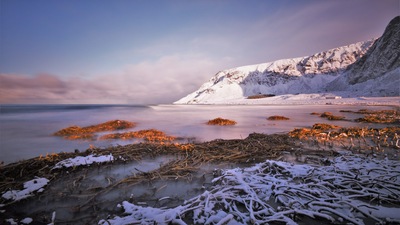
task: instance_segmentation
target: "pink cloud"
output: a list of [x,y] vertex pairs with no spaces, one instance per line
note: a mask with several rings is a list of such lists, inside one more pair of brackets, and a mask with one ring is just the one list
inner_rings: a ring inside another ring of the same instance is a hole
[[0,74],[0,102],[5,103],[71,103],[75,102],[78,103],[82,101],[97,99],[99,97],[104,97],[101,91],[103,87],[91,82],[83,80],[78,78],[66,80],[62,80],[58,76],[49,74],[39,74],[34,76],[10,74]]
[[28,88],[26,89],[39,87],[42,88],[50,88],[61,89],[65,88],[65,84],[59,79],[55,76],[54,75],[46,74],[42,73],[44,74],[39,74],[35,76],[20,75],[6,74],[0,74],[0,88]]
[[13,74],[0,74],[0,103],[129,103],[133,104],[154,103],[170,103],[182,97],[196,89],[218,71],[219,66],[214,61],[202,56],[190,55],[169,55],[154,61],[144,61],[137,64],[128,65],[119,71],[108,74],[100,74],[90,79],[84,79],[76,77],[64,80],[55,75],[47,74],[40,74],[32,76]]

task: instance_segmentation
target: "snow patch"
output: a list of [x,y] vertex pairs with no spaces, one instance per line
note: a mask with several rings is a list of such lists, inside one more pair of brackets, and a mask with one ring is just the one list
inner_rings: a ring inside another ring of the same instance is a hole
[[28,224],[32,223],[33,219],[28,217],[26,218],[25,218],[19,222],[23,223],[21,224]]
[[44,178],[35,178],[35,179],[28,181],[24,183],[24,189],[22,190],[11,190],[4,193],[3,193],[2,197],[5,199],[9,200],[18,201],[22,199],[29,198],[27,197],[33,196],[33,192],[40,192],[44,191],[43,187],[47,185],[49,181],[48,179]]
[[7,222],[11,225],[18,225],[17,221],[16,221],[12,218],[8,218],[10,219],[6,219],[6,223]]
[[66,168],[84,165],[89,165],[94,163],[98,163],[109,162],[114,160],[114,158],[111,153],[110,155],[95,156],[95,155],[82,156],[78,156],[74,158],[70,158],[59,162],[52,168],[54,169]]

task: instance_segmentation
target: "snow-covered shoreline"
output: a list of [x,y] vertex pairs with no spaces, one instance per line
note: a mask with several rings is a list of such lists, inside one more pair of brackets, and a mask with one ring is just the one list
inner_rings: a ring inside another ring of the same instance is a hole
[[[211,141],[190,144],[190,148],[180,149],[174,144],[156,143],[143,143],[105,148],[91,148],[83,152],[55,154],[36,158],[4,167],[3,180],[15,181],[15,176],[29,181],[14,182],[0,192],[0,222],[15,224],[39,220],[46,216],[46,224],[60,222],[75,224],[84,224],[88,222],[74,220],[78,217],[87,217],[89,223],[110,224],[167,224],[171,223],[184,224],[239,224],[279,222],[292,225],[325,221],[330,223],[368,225],[400,222],[400,218],[396,212],[400,209],[398,180],[400,176],[398,110],[375,111],[380,119],[375,129],[349,127],[324,128],[298,129],[304,137],[291,134],[269,134],[252,133],[246,138],[228,140],[218,139]],[[372,116],[377,107],[352,107],[344,113],[366,113]],[[324,95],[325,100],[335,101],[342,99]],[[34,172],[22,175],[26,168]],[[313,110],[309,105],[307,115]],[[146,163],[145,155],[151,158]],[[304,96],[294,95],[301,100]],[[236,108],[255,108],[240,106]],[[382,120],[387,117],[393,120]],[[224,167],[228,162],[230,167]]]
[[[191,105],[256,105],[328,105],[355,105],[378,106],[400,106],[400,96],[390,97],[341,97],[340,93],[326,93],[322,94],[289,94],[270,97],[255,99],[248,99],[244,97],[240,98],[225,100],[211,100],[199,103],[192,103],[188,105]],[[177,105],[182,105],[179,103],[174,103]]]
[[110,219],[103,219],[98,222],[102,225],[108,224],[119,225],[136,223],[145,224],[184,224],[188,223],[201,224],[263,224],[273,222],[278,222],[295,225],[305,217],[333,223],[363,225],[366,219],[372,220],[380,224],[387,223],[400,223],[399,209],[391,206],[399,204],[399,190],[396,186],[400,172],[400,165],[398,161],[382,160],[351,155],[343,155],[331,161],[327,160],[325,166],[295,165],[284,162],[269,160],[251,167],[224,170],[221,176],[214,179],[212,188],[176,207],[167,209],[139,206],[126,201],[119,205],[124,211],[123,216],[116,216]]
[[[147,224],[169,224],[170,222],[180,224],[238,224],[280,222],[293,225],[302,224],[303,218],[309,218],[313,221],[323,220],[339,224],[350,223],[360,225],[373,223],[363,221],[366,218],[379,223],[392,222],[400,222],[400,218],[397,212],[400,207],[398,181],[400,174],[400,166],[397,155],[395,161],[383,152],[375,154],[356,154],[349,151],[342,151],[338,157],[328,156],[330,151],[325,150],[326,157],[319,156],[316,161],[305,162],[293,161],[280,157],[276,160],[267,160],[257,164],[248,164],[228,169],[218,169],[207,176],[214,176],[211,187],[211,178],[205,186],[201,178],[193,174],[190,183],[196,184],[191,187],[202,191],[194,195],[181,199],[186,201],[175,205],[165,205],[160,203],[170,202],[183,194],[182,189],[175,187],[175,192],[162,192],[165,187],[174,186],[177,178],[167,181],[157,176],[151,183],[163,180],[159,187],[153,186],[149,189],[156,190],[157,196],[148,195],[146,190],[142,197],[135,193],[141,188],[135,185],[133,189],[123,189],[118,191],[131,193],[131,197],[125,197],[117,202],[104,202],[113,210],[97,211],[97,224],[130,224],[134,223]],[[53,180],[51,184],[44,177],[26,182],[22,191],[14,190],[3,193],[3,198],[15,202],[24,199],[26,206],[39,205],[56,197],[55,183],[59,183],[61,189],[79,187],[86,178],[89,186],[82,185],[83,196],[90,190],[107,190],[93,180],[94,176],[102,180],[106,179],[108,185],[114,188],[117,181],[103,172],[99,163],[105,163],[109,169],[113,164],[115,156],[108,154],[103,155],[91,154],[85,157],[79,156],[66,159],[55,164],[51,171],[58,173],[63,171],[65,178]],[[0,218],[12,224],[23,224],[23,221],[38,221],[37,213],[27,214],[20,217],[8,215],[10,208],[5,205],[1,205]],[[52,221],[65,221],[65,216],[60,208],[55,211],[46,211],[46,216],[53,214]],[[148,174],[142,169],[136,169],[136,165],[132,167],[139,173]],[[81,196],[80,190],[72,195]],[[73,205],[82,204],[74,200]],[[7,197],[11,194],[20,198]],[[75,176],[68,175],[75,170]],[[40,193],[39,197],[34,197],[35,193]],[[94,167],[89,166],[93,164],[99,165]],[[91,176],[89,170],[93,172]],[[64,196],[63,201],[67,201]]]
[[[382,224],[389,223],[400,224],[400,215],[398,214],[399,196],[398,180],[400,176],[400,165],[399,160],[379,159],[374,156],[356,155],[349,152],[343,152],[341,156],[332,159],[320,158],[320,164],[294,164],[289,162],[270,160],[248,167],[242,167],[221,170],[212,181],[212,186],[204,190],[202,194],[185,200],[183,204],[173,207],[156,207],[136,204],[126,200],[115,206],[121,209],[122,214],[110,215],[98,221],[98,225],[120,225],[136,223],[143,224],[192,224],[239,224],[281,222],[291,225],[303,224],[303,218],[309,218],[314,221],[323,221],[340,224],[352,224],[361,225],[377,223]],[[18,199],[12,198],[16,201],[32,196],[34,192],[43,192],[43,187],[47,185],[49,181],[44,178],[37,178],[24,184],[26,189],[20,192],[28,192]],[[4,220],[11,224],[28,224],[35,220],[29,217],[25,217],[20,219],[8,218]],[[171,198],[171,196],[163,196],[159,201]],[[55,211],[53,213],[52,222],[56,221]],[[76,166],[87,164],[77,162]],[[2,198],[7,198],[5,193]]]

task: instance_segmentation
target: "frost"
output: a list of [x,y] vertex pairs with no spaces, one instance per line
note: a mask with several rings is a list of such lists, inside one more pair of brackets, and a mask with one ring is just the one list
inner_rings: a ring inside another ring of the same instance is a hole
[[356,156],[342,156],[335,159],[330,166],[293,165],[288,163],[270,160],[248,168],[224,170],[222,175],[213,180],[213,186],[202,194],[186,201],[178,207],[167,209],[162,209],[150,207],[143,207],[124,201],[122,205],[125,212],[123,217],[116,216],[108,220],[101,220],[98,224],[128,224],[132,223],[149,224],[167,224],[172,223],[185,224],[184,221],[197,224],[263,224],[280,222],[286,224],[296,224],[300,217],[309,217],[327,223],[349,223],[362,225],[366,219],[382,224],[386,221],[400,221],[400,216],[398,212],[400,203],[400,190],[399,186],[400,170],[400,161],[382,160]]

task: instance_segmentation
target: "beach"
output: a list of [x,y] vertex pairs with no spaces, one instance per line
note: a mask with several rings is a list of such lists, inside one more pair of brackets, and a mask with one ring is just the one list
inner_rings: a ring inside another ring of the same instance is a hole
[[[328,112],[345,116],[350,120],[330,121],[334,124],[344,126],[369,126],[369,124],[362,124],[352,121],[361,115],[338,112],[342,110],[351,110],[355,111],[368,107],[364,105],[305,105],[0,105],[0,123],[1,141],[0,158],[5,164],[42,155],[64,152],[83,151],[92,145],[98,147],[107,147],[113,145],[124,145],[138,142],[138,140],[101,140],[95,139],[70,141],[53,135],[56,131],[69,126],[87,126],[117,119],[135,122],[136,126],[129,130],[158,129],[170,135],[186,138],[191,138],[199,142],[217,139],[243,139],[253,132],[269,134],[287,132],[294,128],[311,126],[315,123],[325,122],[324,118],[309,115],[313,112],[321,113]],[[212,127],[204,125],[207,121],[217,117],[223,117],[234,120],[238,123],[232,127]],[[282,115],[291,119],[287,121],[269,121],[265,119],[274,115]],[[372,105],[367,108],[373,110],[392,109],[391,105]]]
[[[17,124],[28,123],[27,129],[31,129],[34,122],[50,129],[41,129],[36,135],[45,136],[47,141],[35,144],[50,145],[52,141],[65,147],[60,151],[37,152],[31,158],[20,161],[10,158],[2,167],[2,203],[0,218],[4,221],[23,225],[22,221],[31,219],[36,224],[148,224],[157,223],[195,224],[225,222],[229,224],[244,224],[262,222],[297,224],[317,224],[321,218],[328,224],[372,224],[376,222],[386,222],[395,224],[400,220],[394,212],[399,209],[398,194],[398,177],[400,166],[398,162],[398,109],[392,106],[328,105],[300,105],[214,106],[158,105],[154,106],[73,107],[66,111],[58,106],[38,112],[26,112],[2,113],[2,121],[13,121]],[[53,135],[56,131],[74,125],[88,127],[117,118],[118,124],[128,121],[135,123],[135,127],[113,131],[96,131],[91,138],[74,140]],[[118,139],[102,140],[103,136],[108,134],[136,132],[150,129],[161,130],[169,139],[134,138],[122,140]],[[229,126],[209,126],[207,121],[217,117],[232,119],[237,124]],[[360,120],[360,118],[376,118],[371,115],[388,119],[380,123]],[[327,180],[309,172],[330,174]],[[375,179],[377,187],[370,187],[368,179]],[[312,179],[316,186],[312,187],[303,179]],[[340,197],[341,201],[329,201],[333,196]],[[288,120],[271,120],[279,115]],[[294,197],[289,200],[284,194],[290,192]],[[352,183],[336,183],[351,178]],[[343,190],[355,188],[357,194]],[[266,199],[262,205],[255,203],[261,199]],[[34,141],[35,137],[26,136],[28,141]],[[381,180],[386,176],[390,186]],[[280,184],[282,189],[270,191]],[[381,196],[379,202],[374,196]],[[316,204],[310,204],[311,198]],[[364,212],[369,208],[370,214]]]
[[312,225],[400,225],[400,31],[399,0],[327,1],[103,1],[22,1],[0,0],[0,225]]

